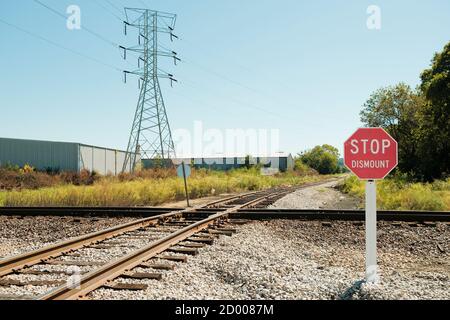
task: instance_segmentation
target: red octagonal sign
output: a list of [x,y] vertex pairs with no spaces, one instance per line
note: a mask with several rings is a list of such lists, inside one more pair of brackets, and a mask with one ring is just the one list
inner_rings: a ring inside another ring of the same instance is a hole
[[359,178],[363,180],[375,180],[382,179],[388,175],[398,164],[398,148],[397,143],[383,128],[360,128],[344,143],[344,160],[345,166]]

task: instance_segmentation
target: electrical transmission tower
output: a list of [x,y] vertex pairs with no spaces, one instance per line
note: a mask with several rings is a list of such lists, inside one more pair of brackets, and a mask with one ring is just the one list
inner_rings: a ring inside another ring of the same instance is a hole
[[133,71],[124,71],[124,82],[128,81],[126,76],[130,74],[139,76],[139,83],[140,93],[129,139],[123,171],[130,165],[132,172],[136,166],[136,154],[140,153],[142,159],[169,159],[175,157],[175,150],[169,123],[159,81],[160,78],[170,79],[171,85],[177,81],[172,74],[165,72],[158,67],[158,56],[171,57],[176,65],[179,60],[176,52],[167,49],[158,42],[158,35],[167,34],[171,41],[178,38],[173,32],[175,27],[176,15],[147,9],[126,8],[126,21],[124,21],[124,32],[126,36],[128,28],[136,28],[138,32],[138,45],[126,48],[122,46],[124,59],[127,59],[127,52],[133,52],[138,53],[138,69]]

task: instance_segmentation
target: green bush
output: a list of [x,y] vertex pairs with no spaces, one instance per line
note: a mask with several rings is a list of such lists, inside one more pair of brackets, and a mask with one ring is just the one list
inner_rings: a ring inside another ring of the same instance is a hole
[[334,147],[326,144],[321,146],[317,146],[310,150],[306,151],[299,155],[301,162],[312,168],[321,174],[333,174],[340,173],[339,158],[339,154],[338,150]]

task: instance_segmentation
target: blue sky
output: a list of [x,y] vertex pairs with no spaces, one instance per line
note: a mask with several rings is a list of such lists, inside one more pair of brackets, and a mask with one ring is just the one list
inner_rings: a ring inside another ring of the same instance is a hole
[[[428,66],[434,53],[441,50],[450,39],[450,2],[445,0],[422,1],[362,0],[345,1],[253,0],[108,0],[117,7],[130,6],[142,7],[143,1],[152,9],[172,12],[178,15],[176,31],[182,40],[172,43],[165,39],[165,45],[171,45],[186,62],[174,67],[169,60],[162,64],[163,68],[175,74],[180,83],[171,88],[169,82],[161,81],[172,128],[193,129],[193,121],[200,120],[206,128],[280,129],[282,151],[295,153],[318,144],[329,143],[342,149],[343,142],[359,125],[359,111],[371,92],[382,86],[391,85],[402,81],[412,86],[418,85],[420,72]],[[119,50],[82,30],[69,31],[64,20],[30,0],[0,1],[0,19],[8,22],[115,67],[110,67],[61,49],[0,23],[0,71],[0,137],[8,137],[80,142],[116,148],[125,148],[138,96],[137,81],[131,79],[124,85],[119,69],[129,69],[136,61],[123,62]],[[116,43],[128,45],[136,39],[123,36],[122,25],[115,15],[121,14],[105,0],[40,0],[63,13],[70,4],[80,5],[83,25]],[[381,30],[370,30],[366,27],[367,7],[373,3],[381,8]]]

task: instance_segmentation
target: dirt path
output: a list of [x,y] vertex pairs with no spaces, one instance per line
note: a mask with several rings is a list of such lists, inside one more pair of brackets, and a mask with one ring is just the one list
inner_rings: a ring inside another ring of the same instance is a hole
[[359,207],[360,201],[340,192],[336,187],[340,182],[338,181],[333,181],[322,184],[318,186],[302,189],[290,194],[274,203],[271,207],[274,208],[293,209],[297,208],[306,209],[355,209]]

